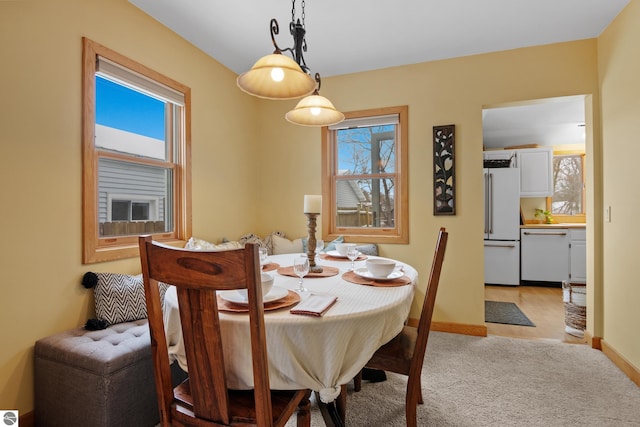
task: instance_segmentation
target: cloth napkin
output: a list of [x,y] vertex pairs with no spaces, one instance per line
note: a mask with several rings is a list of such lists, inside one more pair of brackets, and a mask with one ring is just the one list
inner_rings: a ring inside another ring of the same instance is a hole
[[290,309],[290,313],[295,314],[308,315],[320,317],[337,301],[337,297],[329,295],[311,295],[305,299],[293,308]]

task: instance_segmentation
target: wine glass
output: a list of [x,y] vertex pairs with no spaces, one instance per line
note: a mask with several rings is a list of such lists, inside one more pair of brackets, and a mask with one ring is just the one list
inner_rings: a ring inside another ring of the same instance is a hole
[[268,264],[268,255],[267,248],[261,247],[259,249],[259,254],[260,264],[261,268],[264,268],[265,265]]
[[307,255],[299,255],[294,258],[293,269],[295,273],[300,279],[298,286],[299,287],[295,290],[299,293],[305,293],[309,291],[303,286],[303,277],[309,273],[309,261]]
[[347,252],[347,256],[351,261],[351,266],[350,271],[354,271],[355,269],[355,261],[359,255],[359,253],[356,247],[354,246],[349,246]]

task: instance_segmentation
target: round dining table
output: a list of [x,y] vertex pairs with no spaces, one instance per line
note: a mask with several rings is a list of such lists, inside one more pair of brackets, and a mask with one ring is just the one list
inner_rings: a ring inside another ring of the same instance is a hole
[[[349,272],[352,263],[346,258],[321,255],[316,259],[325,272],[305,276],[304,285],[308,292],[300,294],[301,302],[287,306],[268,309],[265,303],[265,319],[270,385],[271,389],[310,389],[316,391],[322,403],[331,403],[341,394],[341,387],[350,381],[359,373],[376,350],[400,332],[408,316],[418,279],[417,271],[409,265],[397,261],[397,271],[403,272],[401,283],[396,285],[387,281],[368,281],[360,275]],[[226,369],[230,387],[236,389],[252,389],[253,384],[248,315],[241,311],[226,310],[219,305]],[[170,359],[176,360],[182,369],[188,371],[181,330],[178,305],[175,288],[171,286],[165,294],[163,307],[165,328]],[[271,255],[262,271],[274,277],[273,287],[293,291],[298,287],[299,278],[289,274],[296,254]],[[292,314],[291,309],[316,295],[334,296],[338,299],[320,316]],[[355,271],[362,274],[367,256],[361,255],[355,262]]]

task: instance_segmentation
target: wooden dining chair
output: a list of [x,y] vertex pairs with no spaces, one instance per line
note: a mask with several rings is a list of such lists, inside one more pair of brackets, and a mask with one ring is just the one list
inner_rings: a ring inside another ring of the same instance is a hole
[[[418,326],[414,327],[405,325],[401,333],[377,350],[366,365],[367,368],[392,372],[408,376],[406,394],[406,423],[408,427],[417,427],[417,403],[423,404],[423,399],[421,385],[421,375],[431,323],[437,291],[448,238],[448,234],[444,227],[439,230],[429,278]],[[361,377],[361,372],[356,379],[356,388],[358,388]]]
[[[258,244],[246,244],[244,249],[216,252],[180,249],[153,242],[151,236],[140,236],[139,245],[148,315],[157,394],[162,426],[240,426],[283,427],[297,409],[297,427],[310,427],[310,390],[270,391],[259,261]],[[254,385],[254,390],[232,390],[228,387],[217,302],[216,290],[248,289],[248,326],[250,330]],[[189,378],[173,389],[159,292],[157,281],[176,286]]]

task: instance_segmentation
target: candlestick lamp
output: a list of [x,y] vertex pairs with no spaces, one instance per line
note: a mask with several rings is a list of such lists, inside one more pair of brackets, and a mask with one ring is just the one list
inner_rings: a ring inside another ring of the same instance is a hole
[[323,270],[321,266],[317,265],[315,261],[316,239],[315,233],[316,231],[316,225],[317,216],[320,215],[322,203],[322,196],[318,195],[304,195],[304,213],[307,217],[308,236],[307,245],[307,255],[309,260],[310,272],[317,273],[321,273]]

